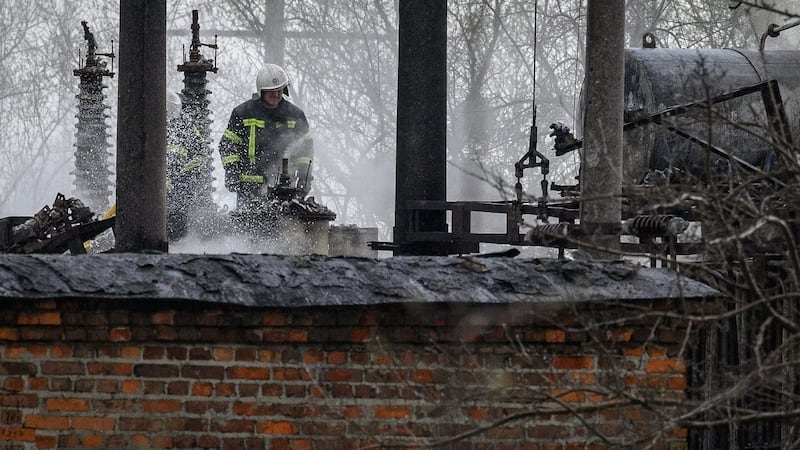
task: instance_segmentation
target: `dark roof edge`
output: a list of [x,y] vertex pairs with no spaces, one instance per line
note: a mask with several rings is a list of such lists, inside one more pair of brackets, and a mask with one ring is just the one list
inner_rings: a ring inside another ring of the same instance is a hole
[[254,255],[112,254],[71,256],[59,255],[18,255],[0,254],[0,300],[79,299],[183,300],[265,307],[292,307],[415,303],[501,304],[631,300],[640,301],[664,299],[699,299],[717,296],[718,292],[704,284],[682,276],[671,270],[642,267],[619,261],[572,261],[568,260],[459,257],[400,257],[377,259],[307,256]]

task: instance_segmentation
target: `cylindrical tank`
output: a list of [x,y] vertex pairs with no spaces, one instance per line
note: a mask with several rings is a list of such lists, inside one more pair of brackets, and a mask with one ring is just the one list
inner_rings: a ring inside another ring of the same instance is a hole
[[[778,82],[792,137],[796,142],[800,136],[800,51],[770,51],[764,52],[730,49],[676,49],[638,48],[625,50],[625,110],[627,118],[637,117],[637,113],[654,113],[670,107],[710,98],[764,81],[774,80]],[[760,168],[768,170],[774,157],[771,146],[760,137],[768,133],[767,117],[761,95],[754,93],[715,105],[713,114],[702,108],[694,112],[673,118],[678,128],[731,153]],[[624,182],[637,183],[648,170],[675,167],[703,178],[708,174],[726,170],[724,159],[713,155],[708,159],[709,152],[668,130],[656,125],[648,125],[624,133]],[[582,135],[582,107],[575,126]]]

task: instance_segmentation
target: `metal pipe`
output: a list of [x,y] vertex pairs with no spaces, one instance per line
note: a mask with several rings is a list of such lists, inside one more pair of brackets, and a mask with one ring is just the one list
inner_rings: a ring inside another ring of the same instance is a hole
[[761,35],[759,43],[759,51],[764,51],[767,37],[779,37],[780,32],[794,27],[800,25],[800,20],[779,26],[776,24],[770,24],[766,32]]
[[614,257],[619,248],[619,236],[607,232],[619,226],[621,218],[622,151],[623,139],[622,133],[624,102],[624,0],[589,0],[587,12],[586,57],[586,108],[584,116],[584,141],[580,180],[582,202],[581,207],[581,226],[586,232],[589,241],[586,249],[596,257]]
[[146,250],[167,251],[166,224],[166,177],[165,173],[166,121],[166,102],[165,98],[166,80],[165,63],[166,59],[166,3],[162,0],[120,1],[120,31],[117,151],[117,215],[115,233],[116,241],[115,252],[140,252]]

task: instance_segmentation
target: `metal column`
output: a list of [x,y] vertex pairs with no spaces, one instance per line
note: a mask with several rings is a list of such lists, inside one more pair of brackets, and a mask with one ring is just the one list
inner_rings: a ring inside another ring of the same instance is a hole
[[166,82],[165,62],[166,58],[166,2],[162,0],[120,1],[119,101],[117,144],[117,215],[115,232],[117,252],[139,252],[145,250],[167,250],[166,226],[165,152],[166,104],[165,96]]
[[400,245],[394,254],[447,254],[446,243],[407,242],[405,234],[413,226],[414,231],[433,232],[447,231],[445,211],[418,211],[411,218],[404,202],[411,200],[446,201],[446,89],[447,83],[446,68],[447,46],[446,25],[447,21],[446,0],[399,0],[399,45],[396,180],[394,242]]

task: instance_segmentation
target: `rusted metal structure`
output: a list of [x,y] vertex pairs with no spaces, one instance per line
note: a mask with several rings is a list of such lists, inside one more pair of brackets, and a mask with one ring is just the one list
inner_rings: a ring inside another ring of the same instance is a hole
[[78,108],[75,138],[75,168],[72,173],[75,177],[74,183],[78,196],[84,198],[87,205],[94,211],[101,211],[108,207],[111,193],[110,146],[107,140],[111,135],[106,131],[109,127],[105,120],[109,117],[106,111],[109,107],[105,102],[103,78],[114,76],[114,72],[108,68],[106,63],[100,57],[114,58],[113,45],[110,53],[98,53],[96,40],[86,21],[81,22],[87,47],[85,62],[82,67],[73,71],[74,76],[80,77],[78,100]]

